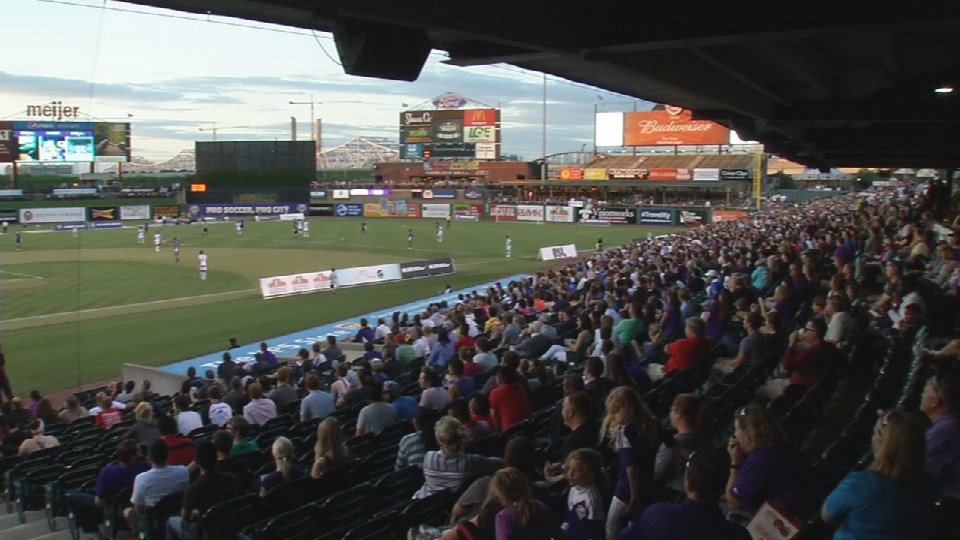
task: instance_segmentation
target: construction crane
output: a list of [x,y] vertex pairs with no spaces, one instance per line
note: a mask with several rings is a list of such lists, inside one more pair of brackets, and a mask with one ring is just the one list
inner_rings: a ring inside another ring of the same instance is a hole
[[245,125],[231,126],[227,126],[217,127],[216,123],[214,122],[212,127],[206,128],[200,126],[199,131],[204,132],[212,132],[212,139],[215,143],[217,140],[217,132],[221,130],[238,129],[248,128],[251,126]]

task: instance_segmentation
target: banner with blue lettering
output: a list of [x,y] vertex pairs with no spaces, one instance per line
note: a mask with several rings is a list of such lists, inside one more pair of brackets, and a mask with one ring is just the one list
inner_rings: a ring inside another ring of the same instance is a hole
[[357,203],[342,203],[340,204],[336,204],[334,208],[334,215],[338,217],[359,217],[363,216],[363,204]]
[[267,203],[235,204],[229,203],[227,204],[205,204],[188,206],[188,214],[191,219],[209,217],[244,217],[265,216],[277,216],[283,214],[306,213],[309,205],[300,203]]

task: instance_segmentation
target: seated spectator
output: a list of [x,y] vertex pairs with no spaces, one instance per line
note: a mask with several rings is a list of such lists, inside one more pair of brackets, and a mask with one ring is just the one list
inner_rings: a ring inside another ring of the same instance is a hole
[[824,312],[828,325],[823,340],[831,343],[840,348],[845,348],[854,337],[857,329],[856,320],[848,313],[849,306],[849,302],[846,296],[835,295],[828,300],[826,308]]
[[3,425],[4,436],[2,442],[3,455],[6,457],[17,455],[21,444],[26,440],[32,437],[32,433],[27,430],[21,428],[20,424],[17,419],[12,416],[6,415],[0,417]]
[[703,451],[692,453],[686,464],[683,485],[686,498],[680,503],[659,502],[647,508],[619,537],[623,540],[697,540],[701,539],[726,540],[749,540],[750,536],[746,531],[725,519],[717,503],[724,490],[724,461],[710,452]]
[[236,375],[237,371],[237,365],[233,360],[230,352],[224,352],[222,356],[222,360],[217,367],[217,375],[223,383],[225,387],[228,386]]
[[365,343],[369,342],[371,343],[375,341],[375,334],[373,329],[369,327],[369,324],[366,318],[361,318],[359,324],[360,324],[360,328],[354,336],[350,340],[351,342],[358,343]]
[[455,356],[455,348],[450,339],[448,330],[441,326],[437,332],[437,339],[436,343],[432,344],[430,355],[426,359],[426,365],[439,369],[445,367],[449,360]]
[[431,350],[432,327],[428,326],[420,327],[418,326],[414,328],[415,337],[412,344],[416,354],[416,358],[422,358],[425,360],[429,357]]
[[233,413],[232,409],[228,404],[221,402],[221,389],[218,387],[212,387],[208,392],[208,398],[210,402],[207,413],[209,419],[212,424],[222,427],[233,417]]
[[260,354],[268,367],[272,368],[278,365],[279,361],[274,352],[270,351],[266,342],[262,342],[259,344],[260,350]]
[[95,424],[99,427],[106,429],[113,425],[123,421],[123,412],[113,407],[114,404],[112,399],[108,396],[104,394],[99,402],[101,410],[96,415]]
[[65,408],[60,412],[58,416],[60,420],[68,424],[80,418],[84,418],[89,414],[86,408],[82,407],[75,396],[68,396],[65,401]]
[[462,348],[458,350],[458,359],[463,363],[464,369],[464,376],[473,378],[487,370],[484,365],[477,363],[474,359],[476,352],[476,347],[471,348]]
[[378,318],[377,322],[377,326],[374,332],[374,340],[378,343],[383,343],[385,338],[390,332],[390,327],[386,324],[386,320],[383,318]]
[[238,478],[232,474],[219,470],[217,466],[218,462],[217,450],[211,441],[201,441],[196,448],[196,463],[199,469],[199,477],[185,488],[182,508],[180,516],[171,517],[166,521],[167,540],[175,540],[183,537],[183,527],[188,524],[195,524],[209,508],[219,503],[238,496],[240,492],[240,484]]
[[335,375],[336,379],[330,386],[330,392],[335,401],[336,407],[341,407],[345,406],[346,402],[345,398],[348,393],[357,386],[354,376],[351,371],[348,363],[340,363],[335,369]]
[[477,390],[476,383],[473,378],[466,376],[464,363],[458,358],[452,358],[447,365],[447,381],[448,392],[452,400],[464,399],[469,400]]
[[272,455],[276,468],[274,472],[261,476],[259,480],[259,492],[261,497],[265,497],[269,491],[280,485],[305,476],[304,472],[295,462],[295,449],[293,444],[288,438],[280,436],[276,439],[272,446]]
[[[791,334],[788,343],[782,362],[783,368],[791,373],[789,378],[772,379],[756,390],[756,398],[763,400],[772,400],[787,392],[800,392],[804,389],[814,384],[819,373],[835,364],[837,360],[837,351],[833,344],[825,341],[826,324],[823,320],[812,319],[806,323],[805,328]],[[798,345],[801,337],[806,347],[802,349]]]
[[466,441],[465,446],[468,446],[474,442],[493,434],[493,430],[486,422],[474,420],[470,414],[468,402],[464,400],[455,400],[448,406],[448,414],[461,422],[466,430]]
[[[504,466],[515,468],[527,476],[532,482],[538,457],[536,447],[530,439],[524,436],[519,436],[510,439],[507,443],[504,450]],[[477,515],[489,493],[489,487],[493,479],[492,474],[475,479],[458,499],[453,508],[452,515],[454,520],[468,519]]]
[[734,419],[734,435],[727,447],[731,462],[725,497],[728,507],[749,515],[754,514],[765,501],[774,501],[787,515],[804,517],[809,501],[805,500],[806,478],[809,470],[801,453],[787,442],[771,412],[763,407],[751,405],[737,410]]
[[394,361],[398,367],[398,371],[404,372],[409,371],[409,367],[413,361],[418,355],[410,339],[398,334],[395,338],[397,345],[394,355]]
[[630,343],[635,339],[641,339],[646,332],[644,321],[639,316],[640,308],[635,302],[630,302],[626,311],[627,317],[622,318],[614,327],[613,331],[619,342],[625,345]]
[[26,456],[38,450],[59,446],[59,442],[54,436],[44,435],[44,428],[43,423],[40,419],[35,419],[30,422],[27,429],[31,434],[31,438],[26,439],[19,445],[18,456]]
[[258,425],[262,425],[277,416],[277,408],[273,401],[264,397],[264,394],[260,383],[252,383],[248,388],[248,394],[251,401],[243,407],[243,416],[249,424]]
[[165,416],[158,419],[159,438],[168,446],[167,461],[172,465],[188,465],[194,461],[194,452],[192,439],[179,435],[176,419],[171,417]]
[[46,398],[41,398],[38,403],[37,406],[33,412],[33,418],[41,421],[45,425],[50,425],[58,423],[60,420],[57,413],[54,409],[50,400]]
[[141,446],[148,447],[160,436],[159,428],[153,417],[153,407],[148,403],[144,402],[137,405],[134,411],[134,417],[136,422],[122,437],[135,439]]
[[709,435],[708,430],[708,414],[702,406],[698,398],[692,394],[678,394],[674,399],[668,418],[671,426],[678,432],[668,439],[664,439],[658,451],[656,459],[654,477],[661,484],[669,481],[676,476],[682,477],[683,465],[691,454],[698,449],[706,442]]
[[710,357],[712,346],[711,341],[703,336],[705,327],[702,319],[694,317],[687,320],[684,326],[685,338],[673,342],[666,346],[664,350],[669,357],[668,363],[664,366],[657,364],[648,365],[648,374],[652,380],[656,381],[669,374],[693,368]]
[[168,445],[162,440],[157,440],[149,447],[148,458],[152,465],[151,469],[140,474],[134,479],[131,499],[132,507],[125,509],[123,514],[133,533],[137,535],[146,516],[146,510],[168,495],[181,492],[189,485],[189,475],[186,466],[168,464]]
[[599,404],[604,403],[608,394],[617,384],[604,376],[605,367],[601,358],[597,357],[588,357],[584,368],[585,382],[585,390],[591,398],[593,402]]
[[539,358],[549,350],[556,338],[552,338],[547,334],[543,332],[543,328],[553,328],[538,321],[534,321],[526,328],[521,332],[521,341],[516,347],[516,351],[522,359],[535,359]]
[[191,366],[186,370],[187,378],[183,381],[185,386],[189,387],[190,389],[195,390],[199,388],[203,383],[202,379],[197,376],[197,371],[195,367]]
[[69,507],[79,528],[87,534],[98,533],[98,525],[103,522],[102,507],[112,498],[126,488],[133,486],[135,477],[140,474],[150,469],[150,464],[140,456],[140,446],[134,439],[122,439],[117,445],[116,449],[117,461],[107,465],[100,471],[92,494],[79,490],[70,491],[67,495]]
[[390,379],[386,371],[384,361],[378,358],[375,358],[370,361],[369,366],[372,378],[379,383],[382,383]]
[[243,388],[243,380],[238,376],[234,376],[230,382],[230,391],[223,396],[223,402],[230,406],[234,414],[241,414],[246,404],[249,403],[249,398]]
[[495,425],[490,414],[489,401],[487,397],[478,393],[473,396],[469,403],[469,407],[471,419],[477,422],[481,422],[486,423],[492,430]]
[[419,406],[424,407],[433,408],[438,410],[442,410],[452,401],[450,395],[446,389],[442,388],[442,383],[440,375],[434,370],[428,367],[424,367],[421,371],[418,381],[422,390]]
[[337,338],[333,335],[326,336],[327,348],[323,349],[322,354],[324,357],[334,365],[338,364],[346,360],[346,356],[337,343]]
[[612,381],[617,386],[629,386],[633,387],[644,394],[650,388],[652,384],[646,371],[642,366],[634,363],[628,365],[628,358],[626,352],[616,351],[606,353],[606,368],[607,378]]
[[135,382],[131,380],[126,382],[123,389],[123,392],[117,394],[114,398],[115,401],[126,404],[132,400],[134,395],[134,391],[136,386]]
[[189,397],[184,395],[179,395],[174,400],[173,405],[174,415],[177,421],[178,429],[181,435],[188,436],[193,430],[203,426],[202,418],[198,412],[191,410],[191,403]]
[[207,399],[210,389],[215,388],[220,388],[220,385],[216,378],[216,373],[212,370],[209,369],[205,371],[205,377],[200,387],[198,388],[196,393],[197,399]]
[[821,510],[821,516],[824,522],[840,526],[834,538],[842,540],[864,538],[927,539],[935,532],[946,533],[946,531],[934,531],[930,528],[937,491],[935,484],[924,469],[924,444],[922,423],[914,413],[892,410],[885,413],[876,423],[872,440],[874,460],[866,471],[856,471],[849,473],[826,499]]
[[375,381],[368,387],[368,395],[370,403],[361,409],[357,420],[355,436],[362,436],[368,434],[378,434],[387,427],[399,421],[397,410],[383,400],[382,383]]
[[250,439],[251,430],[250,425],[243,416],[235,416],[226,424],[226,430],[232,433],[234,440],[230,453],[231,458],[237,457],[248,454],[259,452],[259,448],[255,440]]
[[418,404],[416,399],[410,396],[400,395],[400,388],[398,383],[394,381],[387,381],[383,383],[383,392],[385,400],[396,410],[399,420],[406,421],[412,420],[416,415]]
[[475,339],[470,334],[470,327],[466,321],[465,321],[459,325],[458,330],[457,339],[454,345],[456,350],[463,348],[472,349],[475,345]]
[[331,394],[320,389],[321,385],[320,378],[315,374],[311,373],[306,376],[305,383],[308,392],[307,396],[302,399],[300,406],[300,421],[303,422],[315,418],[323,419],[334,413],[336,409],[334,397]]
[[427,451],[439,450],[439,446],[435,436],[435,425],[442,415],[435,409],[419,407],[413,422],[415,432],[402,437],[399,443],[397,459],[395,463],[395,470],[401,470],[410,466],[422,467],[424,455]]
[[376,350],[373,342],[365,342],[363,345],[364,349],[364,353],[360,359],[354,361],[355,364],[366,362],[368,363],[375,359],[382,359],[382,354]]
[[504,507],[496,516],[496,539],[521,538],[531,540],[546,540],[566,537],[556,516],[545,504],[532,498],[529,479],[522,472],[514,468],[504,468],[495,474],[490,486],[491,498],[496,498]]
[[465,479],[480,474],[488,474],[503,465],[499,458],[490,458],[473,454],[463,454],[463,446],[466,433],[461,423],[452,417],[447,416],[439,419],[435,427],[435,437],[441,449],[425,452],[423,464],[424,484],[415,494],[414,498],[424,498],[443,490],[458,490]]
[[922,396],[920,408],[932,423],[925,436],[926,446],[925,462],[927,471],[934,480],[938,482],[940,496],[936,510],[937,530],[948,530],[960,513],[960,380],[956,374],[942,374],[933,377],[928,381]]
[[[567,457],[574,451],[585,448],[595,448],[599,439],[599,431],[600,427],[593,415],[593,407],[588,395],[582,391],[574,391],[565,396],[560,407],[563,423],[569,430],[569,434],[564,437],[561,449],[561,460],[565,462]],[[552,483],[562,479],[561,463],[548,463],[544,464],[544,477]]]
[[499,363],[495,354],[491,352],[494,347],[490,340],[485,337],[480,337],[476,342],[475,347],[476,353],[473,358],[473,362],[483,366],[483,371],[487,371],[496,367]]
[[493,427],[496,431],[501,432],[526,419],[533,415],[526,388],[519,383],[519,377],[514,369],[502,369],[497,375],[498,386],[490,392],[489,396],[491,415],[494,423]]
[[767,342],[763,338],[760,329],[763,324],[763,318],[761,314],[756,312],[749,312],[743,322],[744,328],[748,334],[740,342],[738,356],[728,359],[717,359],[711,368],[711,375],[714,380],[718,380],[722,375],[733,371],[740,367],[751,368],[762,363],[768,352]]
[[297,391],[291,384],[291,371],[289,367],[285,366],[277,370],[276,377],[277,383],[277,387],[272,390],[269,395],[269,399],[273,401],[277,411],[283,410],[285,406],[298,400],[298,395]]
[[311,477],[316,480],[325,472],[335,467],[345,464],[350,461],[350,450],[345,446],[343,434],[340,424],[335,418],[328,417],[318,424],[316,441],[314,449],[314,462],[311,469]]

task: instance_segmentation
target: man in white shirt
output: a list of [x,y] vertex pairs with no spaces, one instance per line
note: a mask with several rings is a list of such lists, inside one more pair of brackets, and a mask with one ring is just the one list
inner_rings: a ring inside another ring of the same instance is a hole
[[838,296],[834,296],[830,298],[824,311],[828,324],[826,333],[824,337],[824,341],[833,343],[840,348],[845,344],[850,342],[856,330],[856,321],[847,311],[849,304],[845,297]]
[[381,343],[386,336],[391,333],[391,329],[386,323],[384,318],[378,318],[378,325],[375,330],[374,337],[375,342]]
[[189,475],[187,467],[179,465],[168,466],[167,462],[169,451],[166,443],[162,438],[158,438],[149,447],[148,458],[153,468],[136,476],[134,480],[131,498],[132,507],[125,510],[124,515],[134,535],[138,537],[137,530],[145,518],[147,509],[154,506],[162,499],[168,495],[184,491],[189,483]]
[[214,386],[209,389],[207,395],[211,403],[208,411],[208,415],[211,423],[223,427],[233,416],[233,412],[231,406],[225,403],[221,402],[222,392],[220,386]]
[[207,270],[207,256],[202,249],[198,256],[200,275],[201,280],[206,280]]
[[190,410],[190,398],[185,395],[179,395],[174,401],[174,410],[180,434],[184,436],[189,436],[190,432],[197,428],[202,427],[203,423],[200,414],[195,411]]
[[161,234],[159,231],[154,234],[153,239],[155,252],[159,252],[162,238]]
[[264,397],[262,387],[259,383],[252,383],[248,388],[248,393],[251,401],[243,407],[243,416],[249,424],[263,425],[269,420],[277,416],[276,404],[271,400]]

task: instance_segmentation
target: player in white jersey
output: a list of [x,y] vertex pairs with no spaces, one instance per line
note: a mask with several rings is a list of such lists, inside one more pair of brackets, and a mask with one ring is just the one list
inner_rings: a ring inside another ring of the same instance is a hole
[[242,235],[243,229],[243,227],[242,220],[237,220],[235,223],[235,230],[237,235]]
[[508,234],[506,237],[505,250],[506,248],[506,258],[511,258],[512,252],[512,240],[511,238]]
[[444,228],[442,225],[437,228],[436,232],[437,240],[440,243],[444,242],[443,241],[444,232]]
[[142,225],[138,226],[137,233],[137,243],[140,244],[144,244],[145,242],[145,231]]
[[175,263],[180,264],[180,241],[176,238],[174,238],[172,244],[173,244],[173,248],[175,259]]
[[153,240],[155,252],[159,252],[162,239],[162,235],[158,230],[153,236]]
[[305,218],[302,223],[302,237],[307,238],[310,236],[309,229],[309,223]]
[[202,249],[198,256],[200,275],[201,280],[205,281],[207,273],[207,256]]
[[407,237],[408,249],[412,249],[412,247],[414,239],[414,233],[411,227],[410,229],[409,227]]
[[331,297],[335,297],[335,292],[339,285],[339,278],[335,268],[331,268],[331,272],[329,277],[330,283]]

